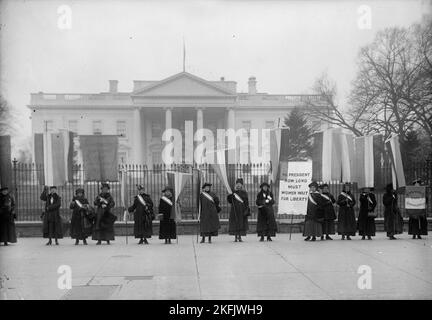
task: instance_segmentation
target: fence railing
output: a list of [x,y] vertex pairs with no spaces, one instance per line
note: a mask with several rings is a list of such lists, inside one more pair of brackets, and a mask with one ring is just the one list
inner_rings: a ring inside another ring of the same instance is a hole
[[[136,185],[141,183],[154,202],[154,208],[157,212],[162,189],[168,184],[166,172],[171,171],[177,171],[191,173],[191,178],[187,182],[180,196],[181,215],[183,220],[197,219],[198,213],[198,195],[201,188],[198,183],[199,171],[204,175],[205,180],[213,184],[212,189],[220,199],[222,210],[219,217],[226,220],[229,216],[229,206],[227,202],[227,193],[223,184],[209,165],[194,166],[181,164],[171,165],[156,165],[149,167],[145,165],[119,165],[118,181],[110,181],[110,191],[116,203],[113,212],[121,219],[125,208],[121,207],[120,178],[121,172],[127,172],[127,205],[132,204],[133,197],[137,194]],[[43,167],[35,164],[20,163],[13,160],[13,182],[18,220],[25,221],[39,221],[44,205],[39,196],[43,190],[43,186],[40,182],[40,178],[43,173]],[[228,171],[230,175],[244,180],[244,186],[249,196],[249,203],[251,207],[252,219],[256,218],[258,212],[255,202],[260,183],[265,181],[269,182],[270,163],[262,164],[243,164],[229,165]],[[83,188],[90,203],[94,200],[100,191],[101,181],[84,181],[84,168],[80,165],[74,165],[73,170],[73,180],[61,186],[57,186],[58,192],[62,199],[61,214],[65,219],[69,219],[71,215],[69,204],[77,188]],[[414,178],[421,178],[427,185],[428,206],[427,210],[428,216],[432,216],[431,188],[432,174],[432,161],[414,164],[404,170],[409,184]],[[379,187],[374,191],[378,203],[377,207],[378,217],[382,217],[384,209],[382,203],[383,188]],[[330,192],[336,197],[342,191],[343,183],[338,181],[329,182]],[[405,217],[404,203],[404,193],[400,193],[398,201]],[[390,177],[389,173],[391,169],[387,167],[381,168],[382,176]],[[279,185],[272,185],[272,193],[278,199]],[[353,188],[354,197],[358,200],[360,191],[354,183]],[[289,218],[285,215],[279,215],[279,219]],[[391,182],[382,180],[384,183]],[[277,211],[277,200],[275,208]]]

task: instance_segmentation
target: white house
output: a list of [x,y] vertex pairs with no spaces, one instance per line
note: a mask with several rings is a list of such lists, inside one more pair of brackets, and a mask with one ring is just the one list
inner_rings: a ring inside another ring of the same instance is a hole
[[[320,104],[322,98],[317,95],[280,95],[257,92],[256,77],[250,77],[248,81],[248,93],[237,93],[237,83],[233,81],[225,81],[223,77],[217,81],[206,80],[186,72],[182,72],[162,80],[150,81],[137,80],[133,82],[133,90],[129,92],[118,92],[118,80],[109,80],[109,91],[92,94],[62,93],[32,93],[29,107],[32,111],[32,134],[61,129],[67,129],[79,135],[106,134],[119,136],[119,162],[151,165],[161,163],[161,154],[165,143],[161,139],[164,129],[177,128],[184,134],[185,120],[193,121],[194,128],[207,128],[216,133],[216,129],[238,128],[252,128],[261,129],[272,128],[295,107],[302,107],[306,98],[313,99]],[[323,128],[323,124],[318,120],[308,119],[315,129]],[[251,162],[255,162],[253,158],[246,157]],[[321,106],[326,107],[323,101]]]

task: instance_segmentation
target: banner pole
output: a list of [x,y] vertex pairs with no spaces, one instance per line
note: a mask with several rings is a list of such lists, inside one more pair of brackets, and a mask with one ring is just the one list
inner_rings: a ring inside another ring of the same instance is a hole
[[292,230],[293,220],[293,216],[295,215],[291,214],[291,217],[290,230],[289,240],[291,240]]

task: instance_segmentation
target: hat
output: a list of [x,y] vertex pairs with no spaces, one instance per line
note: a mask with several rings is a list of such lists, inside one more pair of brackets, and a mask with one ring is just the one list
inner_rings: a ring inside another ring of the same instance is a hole
[[145,187],[141,184],[137,184],[136,186],[138,190],[143,190],[144,188]]
[[57,189],[57,187],[55,186],[50,186],[49,189]]
[[394,190],[393,189],[393,183],[390,183],[386,185],[385,189],[388,191]]
[[316,181],[312,181],[308,186],[309,188],[312,187],[318,188],[318,183]]
[[101,186],[101,188],[105,188],[110,189],[110,187],[108,183],[102,183]]
[[212,186],[212,184],[208,182],[205,182],[202,187],[203,190],[206,186]]
[[328,187],[330,186],[326,183],[322,184],[320,186],[321,190],[322,189],[326,187]]
[[422,182],[423,181],[419,178],[417,179],[415,179],[412,183],[413,185],[417,183],[421,184]]
[[235,182],[235,184],[239,183],[243,185],[244,183],[243,178],[238,178]]
[[10,189],[6,186],[0,188],[0,192],[5,191],[3,190],[8,190]]
[[173,192],[173,188],[169,186],[166,186],[162,191],[162,192],[171,191],[171,194]]
[[77,190],[76,188],[75,194],[82,193],[84,194],[85,192],[83,188],[78,188]]
[[261,182],[260,188],[263,188],[264,186],[268,186],[266,187],[270,188],[270,186],[267,182],[263,182],[262,184]]

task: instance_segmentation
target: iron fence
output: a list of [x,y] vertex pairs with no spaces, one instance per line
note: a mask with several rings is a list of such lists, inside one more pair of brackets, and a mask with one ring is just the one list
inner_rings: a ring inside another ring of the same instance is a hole
[[[219,197],[221,204],[220,218],[225,219],[229,217],[229,206],[227,202],[227,192],[223,184],[209,165],[186,165],[182,164],[168,165],[156,165],[149,167],[145,165],[131,165],[118,165],[118,181],[110,181],[110,191],[116,203],[113,212],[121,219],[125,208],[121,207],[121,187],[120,182],[121,172],[126,172],[127,182],[126,205],[132,205],[133,197],[137,194],[136,185],[141,183],[152,199],[157,213],[162,189],[168,184],[166,172],[175,171],[188,173],[192,176],[187,182],[180,196],[181,215],[183,220],[196,219],[198,214],[197,209],[198,193],[201,188],[198,181],[200,172],[204,175],[205,180],[213,184],[212,189]],[[44,205],[39,196],[43,190],[43,186],[40,182],[40,178],[43,173],[43,167],[35,164],[20,163],[13,160],[13,179],[18,221],[39,221]],[[255,201],[261,182],[268,181],[270,166],[269,162],[262,164],[243,164],[229,165],[228,171],[230,175],[244,180],[244,186],[249,196],[249,202],[251,207],[252,219],[256,218],[258,212]],[[69,219],[71,215],[69,204],[77,188],[83,188],[91,204],[100,191],[101,181],[84,181],[84,168],[80,165],[75,165],[73,169],[73,180],[61,186],[57,186],[58,192],[62,199],[61,214],[65,219]],[[421,178],[426,183],[428,199],[432,199],[431,189],[432,171],[432,161],[427,161],[423,163],[416,163],[405,169],[406,178],[408,183],[417,178]],[[383,216],[382,196],[384,191],[382,185],[374,191],[378,203],[377,208],[379,218]],[[343,183],[338,181],[329,182],[330,192],[336,197],[342,191]],[[404,216],[405,216],[403,191],[398,198],[399,205]],[[381,167],[382,177],[390,177],[391,167]],[[354,197],[358,200],[360,191],[354,183],[353,188]],[[279,190],[278,185],[272,185],[273,194],[277,199]],[[427,214],[431,217],[432,207],[431,201],[427,201]],[[279,219],[289,218],[285,215],[278,215]],[[388,183],[389,178],[384,178],[383,183]],[[277,200],[275,208],[277,211]]]

